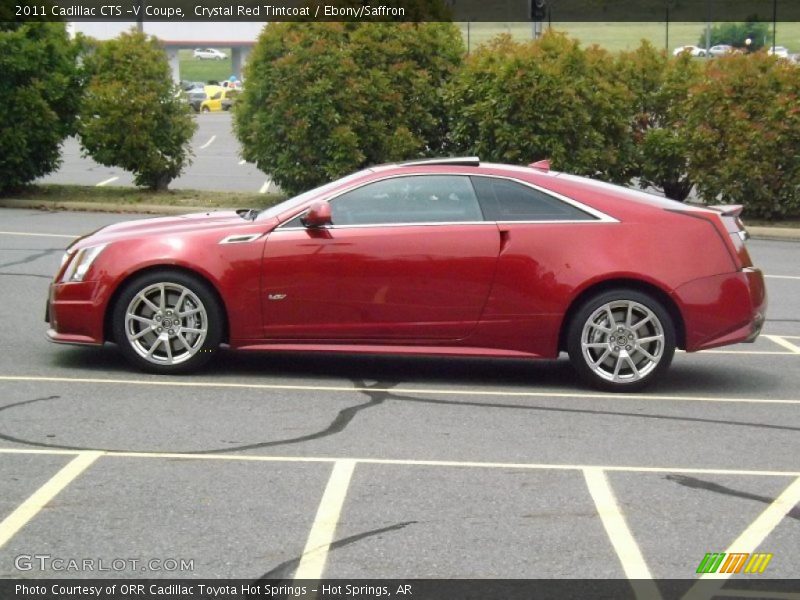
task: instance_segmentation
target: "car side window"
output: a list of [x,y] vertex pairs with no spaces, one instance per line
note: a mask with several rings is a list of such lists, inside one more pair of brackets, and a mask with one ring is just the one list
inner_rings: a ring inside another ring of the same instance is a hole
[[396,177],[371,183],[341,195],[331,201],[333,226],[420,223],[443,223],[483,221],[483,215],[469,177],[456,175],[417,175]]
[[217,92],[209,99],[214,100],[216,100],[221,98],[222,94],[222,92]]
[[473,176],[472,181],[480,199],[480,203],[487,220],[496,221],[560,221],[595,220],[595,217],[559,199],[531,187],[509,180],[496,178]]

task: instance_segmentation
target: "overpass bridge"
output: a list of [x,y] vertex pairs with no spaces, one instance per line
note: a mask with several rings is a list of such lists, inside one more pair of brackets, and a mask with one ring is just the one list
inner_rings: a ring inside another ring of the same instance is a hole
[[[232,67],[232,74],[241,79],[242,69],[253,46],[266,23],[262,22],[217,22],[209,23],[203,22],[177,23],[158,21],[149,22],[145,20],[143,24],[143,33],[157,37],[166,49],[174,80],[178,82],[180,78],[178,51],[182,49],[192,49],[200,47],[222,47],[231,49]],[[112,39],[137,25],[130,22],[106,22],[82,21],[69,23],[69,29],[72,34],[79,32],[100,40]]]

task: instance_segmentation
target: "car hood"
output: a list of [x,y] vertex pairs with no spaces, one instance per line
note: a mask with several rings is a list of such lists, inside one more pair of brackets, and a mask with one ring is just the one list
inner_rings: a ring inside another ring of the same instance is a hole
[[98,244],[145,236],[171,235],[188,233],[219,228],[231,231],[238,227],[245,227],[253,224],[253,221],[245,220],[234,211],[211,211],[213,212],[195,213],[171,217],[161,217],[127,221],[107,226],[77,240],[72,246],[76,248]]

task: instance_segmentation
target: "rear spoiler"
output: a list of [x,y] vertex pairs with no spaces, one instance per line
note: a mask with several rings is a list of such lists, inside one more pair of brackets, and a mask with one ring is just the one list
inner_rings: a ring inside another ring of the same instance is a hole
[[736,217],[740,217],[744,207],[743,205],[717,205],[713,206],[708,206],[704,208],[718,212],[723,216]]

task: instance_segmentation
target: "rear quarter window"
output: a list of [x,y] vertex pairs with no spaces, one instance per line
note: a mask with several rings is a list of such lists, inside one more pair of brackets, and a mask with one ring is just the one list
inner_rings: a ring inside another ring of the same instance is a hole
[[596,220],[596,218],[574,206],[541,191],[514,181],[497,178],[473,176],[472,181],[479,198],[486,219],[492,221],[585,221]]

